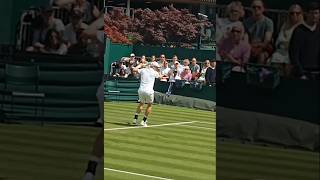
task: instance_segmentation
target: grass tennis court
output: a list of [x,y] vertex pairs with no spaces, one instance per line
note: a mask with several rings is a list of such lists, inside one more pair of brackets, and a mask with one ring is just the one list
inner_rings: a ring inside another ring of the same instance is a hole
[[[62,125],[51,125],[45,124],[44,128],[37,124],[0,124],[0,179],[3,180],[58,180],[80,180],[84,174],[93,143],[100,129],[98,128],[78,126]],[[102,167],[101,171],[96,174],[100,174],[97,180],[104,179],[101,177]]]
[[[140,180],[156,179],[195,180],[193,179],[202,180],[215,179],[215,154],[216,150],[215,143],[215,113],[213,112],[163,105],[154,105],[152,113],[148,120],[149,128],[137,128],[126,123],[132,122],[137,103],[130,103],[108,102],[105,105],[105,127],[104,142],[105,146],[104,169],[104,175],[105,179],[116,180],[125,180],[129,179]],[[138,119],[141,120],[143,116],[141,114]]]
[[249,144],[242,144],[237,142],[227,141],[223,142],[219,140],[217,143],[217,179],[228,180],[316,180],[320,179],[319,172],[320,167],[319,153],[275,147],[267,147]]

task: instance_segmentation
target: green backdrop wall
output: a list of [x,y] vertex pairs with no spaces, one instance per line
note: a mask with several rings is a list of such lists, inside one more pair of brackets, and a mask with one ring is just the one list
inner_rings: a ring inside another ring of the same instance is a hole
[[108,38],[106,41],[106,47],[104,61],[104,73],[107,74],[110,72],[110,67],[111,63],[117,61],[121,59],[121,57],[129,56],[132,51],[133,51],[133,47],[131,45],[117,44],[112,43]]

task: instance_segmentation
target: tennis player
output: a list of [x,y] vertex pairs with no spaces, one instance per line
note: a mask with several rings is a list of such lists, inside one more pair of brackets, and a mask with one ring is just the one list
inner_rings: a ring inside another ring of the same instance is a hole
[[161,78],[160,75],[160,66],[156,63],[150,63],[150,64],[146,66],[147,67],[141,69],[135,68],[133,70],[134,73],[138,73],[140,76],[140,86],[138,91],[139,97],[139,104],[136,110],[136,111],[133,122],[136,126],[138,123],[138,116],[141,112],[143,109],[144,104],[147,104],[147,107],[145,111],[143,121],[142,119],[141,124],[143,127],[147,127],[147,121],[148,117],[152,110],[152,106],[154,99],[154,92],[153,87],[154,89],[155,78]]

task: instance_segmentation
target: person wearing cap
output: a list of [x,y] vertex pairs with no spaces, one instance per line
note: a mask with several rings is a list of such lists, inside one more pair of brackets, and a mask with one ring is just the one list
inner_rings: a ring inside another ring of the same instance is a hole
[[320,80],[320,67],[319,63],[320,55],[320,23],[319,25],[320,17],[320,9],[319,2],[313,2],[307,5],[306,12],[306,16],[305,23],[301,24],[297,26],[293,33],[289,46],[289,57],[291,62],[294,67],[295,74],[293,74],[301,79],[307,79]]
[[177,61],[175,61],[174,64],[173,68],[172,69],[172,70],[175,74],[175,79],[177,80],[181,80],[181,75],[180,77],[182,70],[183,72],[183,66]]
[[249,43],[247,41],[243,40],[244,33],[244,29],[243,24],[239,23],[233,25],[229,36],[221,41],[218,45],[219,49],[218,52],[222,60],[230,62],[238,66],[240,66],[243,64],[248,62],[250,57],[251,47]]
[[187,81],[191,81],[192,79],[192,74],[190,69],[189,66],[185,66],[183,72],[182,70],[180,77],[181,75],[181,79]]
[[83,14],[84,14],[81,9],[73,9],[70,13],[70,23],[67,25],[66,25],[64,34],[63,39],[67,42],[68,46],[69,47],[76,44],[80,41],[80,35],[82,31],[88,28],[88,25],[84,23],[83,22]]
[[26,51],[33,51],[38,52],[40,48],[44,48],[44,42],[46,38],[47,34],[47,33],[50,29],[54,29],[55,30],[61,35],[63,34],[65,30],[65,26],[61,20],[54,17],[53,10],[51,6],[41,7],[41,13],[37,20],[33,25],[34,29],[33,30],[32,42],[32,46],[27,48]]
[[156,63],[151,63],[145,68],[140,69],[136,68],[133,68],[133,72],[138,73],[140,76],[140,86],[138,91],[139,97],[139,104],[137,107],[133,122],[136,126],[138,123],[138,117],[141,112],[143,108],[144,104],[147,104],[147,107],[145,111],[143,121],[142,119],[141,124],[143,127],[147,127],[147,121],[148,117],[151,112],[154,99],[154,89],[153,91],[155,80],[156,78],[160,78],[162,77],[159,72],[160,72],[160,66]]

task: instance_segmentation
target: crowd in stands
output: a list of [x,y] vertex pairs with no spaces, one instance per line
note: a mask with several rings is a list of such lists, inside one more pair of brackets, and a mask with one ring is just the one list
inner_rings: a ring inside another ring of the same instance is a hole
[[159,72],[161,76],[161,81],[168,82],[183,81],[187,83],[195,82],[211,86],[215,85],[215,81],[216,71],[215,73],[216,61],[205,60],[203,64],[197,62],[197,58],[192,58],[191,61],[187,59],[180,61],[177,55],[173,55],[172,59],[167,59],[165,55],[161,54],[159,58],[156,58],[156,56],[147,57],[143,55],[140,57],[136,57],[133,53],[128,57],[123,57],[120,61],[112,63],[111,68],[111,73],[112,77],[129,78],[137,78],[136,74],[133,73],[133,68],[144,68],[149,65],[152,65],[159,68]]
[[275,67],[279,70],[281,75],[287,77],[296,77],[302,79],[319,79],[320,69],[319,63],[320,55],[320,28],[319,23],[320,15],[318,2],[314,2],[310,3],[304,8],[297,4],[292,4],[288,9],[287,19],[282,25],[279,32],[276,30],[274,20],[268,17],[265,12],[266,10],[264,0],[253,0],[251,4],[250,11],[246,14],[245,8],[240,1],[235,0],[226,7],[227,17],[217,17],[216,31],[217,49],[217,60],[230,62],[241,71],[245,71],[245,65],[249,63]]
[[63,55],[69,54],[86,55],[96,57],[100,56],[104,49],[103,45],[104,39],[103,26],[99,28],[102,30],[95,34],[95,38],[92,33],[93,26],[99,21],[103,20],[103,14],[92,1],[84,0],[55,0],[54,5],[67,10],[69,19],[69,24],[64,24],[62,20],[55,17],[53,6],[49,6],[41,7],[38,14],[32,22],[32,45],[24,49],[29,52],[34,52]]

